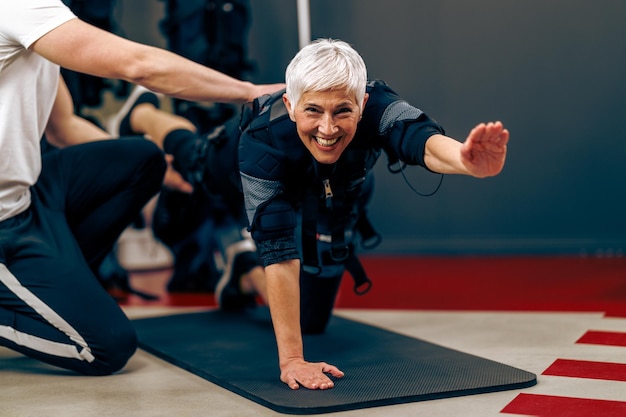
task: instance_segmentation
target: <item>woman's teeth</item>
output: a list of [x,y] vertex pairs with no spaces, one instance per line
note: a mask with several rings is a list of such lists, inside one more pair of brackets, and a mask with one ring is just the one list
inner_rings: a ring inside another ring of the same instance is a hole
[[317,143],[322,146],[331,146],[335,144],[338,140],[338,138],[328,139],[324,139],[319,137],[315,137]]

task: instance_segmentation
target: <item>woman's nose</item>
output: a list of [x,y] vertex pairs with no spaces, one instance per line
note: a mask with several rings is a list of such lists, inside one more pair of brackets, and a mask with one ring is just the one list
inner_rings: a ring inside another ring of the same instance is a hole
[[331,115],[325,114],[321,119],[318,127],[318,131],[323,134],[326,135],[330,135],[334,134],[337,130],[334,119]]

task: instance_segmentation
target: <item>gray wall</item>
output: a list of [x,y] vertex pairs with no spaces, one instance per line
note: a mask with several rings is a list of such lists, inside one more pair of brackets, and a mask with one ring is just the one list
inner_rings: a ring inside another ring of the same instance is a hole
[[[540,0],[476,0],[471,2],[438,0],[388,0],[381,2],[362,0],[311,0],[312,38],[327,37],[340,38],[353,44],[367,62],[371,78],[383,78],[402,96],[437,119],[453,137],[463,140],[471,128],[480,121],[502,120],[511,132],[507,163],[501,176],[483,180],[447,175],[437,195],[421,198],[411,191],[400,175],[389,174],[382,158],[377,167],[377,187],[370,211],[373,222],[385,238],[377,252],[430,253],[522,253],[620,255],[626,250],[626,126],[624,122],[626,110],[626,2],[619,0],[590,1]],[[285,66],[298,49],[298,38],[295,0],[251,0],[252,24],[248,50],[258,69],[249,78],[257,82],[281,82]],[[427,192],[434,188],[439,178],[418,168],[408,168],[407,178],[419,191]],[[152,1],[159,8],[162,2]]]

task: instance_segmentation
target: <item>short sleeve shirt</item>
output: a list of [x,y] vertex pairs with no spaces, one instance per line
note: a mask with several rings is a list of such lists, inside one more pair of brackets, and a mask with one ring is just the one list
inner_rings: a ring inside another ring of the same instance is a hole
[[59,77],[59,66],[47,60],[29,49],[32,44],[47,33],[76,16],[59,0],[19,0],[19,1],[0,1],[0,213],[0,221],[13,217],[28,208],[30,201],[30,188],[36,182],[41,170],[40,144],[56,95]]

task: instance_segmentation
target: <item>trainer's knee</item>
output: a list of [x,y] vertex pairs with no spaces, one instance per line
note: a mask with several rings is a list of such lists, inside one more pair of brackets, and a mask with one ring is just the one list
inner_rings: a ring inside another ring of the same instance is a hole
[[140,141],[139,143],[144,149],[141,150],[145,157],[148,162],[149,169],[154,169],[158,175],[162,175],[166,172],[167,165],[165,161],[165,157],[163,152],[158,146],[151,142],[147,141]]
[[137,188],[148,195],[152,196],[161,189],[162,181],[166,171],[167,165],[163,151],[158,148],[154,143],[144,140],[132,140],[133,142],[132,150],[136,161],[133,165],[137,168],[134,180]]
[[95,359],[81,370],[84,375],[100,376],[109,375],[122,369],[135,352],[138,345],[137,334],[130,323],[126,326],[120,326],[112,331],[105,334],[100,335],[100,340],[93,342],[92,349],[92,354]]

